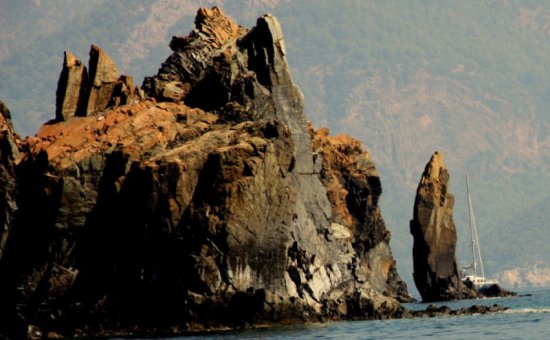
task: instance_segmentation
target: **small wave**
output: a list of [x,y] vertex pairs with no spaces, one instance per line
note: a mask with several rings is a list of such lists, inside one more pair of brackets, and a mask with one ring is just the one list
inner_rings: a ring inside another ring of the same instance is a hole
[[510,309],[503,311],[503,313],[510,314],[519,314],[538,313],[550,313],[550,308],[521,308],[519,309]]

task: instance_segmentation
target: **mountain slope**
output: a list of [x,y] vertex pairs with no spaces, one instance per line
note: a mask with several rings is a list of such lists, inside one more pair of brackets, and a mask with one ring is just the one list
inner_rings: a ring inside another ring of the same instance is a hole
[[[289,57],[308,100],[306,104],[316,122],[361,137],[378,162],[385,191],[381,203],[393,234],[392,245],[404,278],[412,274],[411,243],[407,222],[412,216],[413,193],[425,160],[436,149],[447,154],[451,189],[456,197],[455,215],[459,237],[458,260],[467,258],[468,237],[464,193],[464,174],[469,171],[474,185],[474,199],[480,222],[480,231],[489,273],[495,273],[511,266],[518,258],[511,253],[521,253],[526,264],[537,258],[548,266],[550,258],[543,244],[549,242],[548,223],[524,214],[548,195],[550,187],[550,106],[548,93],[550,50],[548,43],[549,4],[541,1],[515,2],[455,2],[449,3],[417,1],[399,2],[369,2],[355,1],[333,7],[329,1],[306,2],[291,3],[279,7],[281,20],[293,34],[288,46],[296,43],[295,54]],[[543,241],[535,244],[528,242],[529,236],[514,229],[513,222],[519,218]]]

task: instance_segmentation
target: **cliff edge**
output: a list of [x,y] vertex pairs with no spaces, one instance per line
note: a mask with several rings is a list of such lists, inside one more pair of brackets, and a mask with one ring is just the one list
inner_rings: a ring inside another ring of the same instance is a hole
[[405,312],[399,302],[412,300],[397,272],[389,244],[390,237],[377,204],[382,188],[374,164],[358,142],[346,136],[329,137],[327,130],[313,131],[304,115],[302,94],[290,76],[281,27],[275,17],[264,14],[250,30],[239,26],[215,7],[198,9],[195,29],[187,37],[174,37],[170,44],[173,54],[163,63],[157,75],[145,79],[141,88],[134,88],[128,77],[119,75],[114,64],[101,49],[91,46],[89,73],[75,57],[66,53],[58,89],[57,119],[42,126],[37,135],[18,143],[6,172],[14,187],[6,186],[7,203],[0,207],[6,217],[0,245],[0,300],[9,302],[1,308],[13,321],[0,327],[0,333],[56,336],[92,335],[198,331],[334,319],[396,318]]

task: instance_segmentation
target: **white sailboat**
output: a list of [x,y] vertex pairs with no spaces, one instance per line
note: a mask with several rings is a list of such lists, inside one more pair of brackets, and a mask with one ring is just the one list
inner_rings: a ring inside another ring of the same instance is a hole
[[463,271],[462,280],[464,282],[470,281],[478,289],[482,289],[489,286],[500,283],[495,279],[487,279],[485,276],[478,235],[476,221],[473,208],[470,190],[468,175],[466,173],[467,200],[468,200],[469,221],[471,234],[471,241],[472,261],[469,266],[462,267]]

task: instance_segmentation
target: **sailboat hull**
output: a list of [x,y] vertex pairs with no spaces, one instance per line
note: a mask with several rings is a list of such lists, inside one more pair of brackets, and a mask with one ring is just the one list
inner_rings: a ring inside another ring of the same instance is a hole
[[488,279],[484,277],[480,276],[472,275],[468,275],[462,278],[463,283],[468,284],[466,283],[471,282],[478,290],[481,289],[494,285],[499,285],[499,281],[495,279]]

